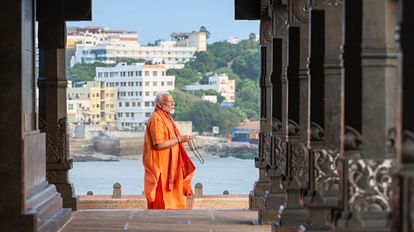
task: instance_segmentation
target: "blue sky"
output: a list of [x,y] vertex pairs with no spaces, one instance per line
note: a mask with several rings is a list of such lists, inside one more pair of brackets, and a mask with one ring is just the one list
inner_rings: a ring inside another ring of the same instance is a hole
[[236,36],[240,39],[247,39],[251,32],[258,34],[259,30],[259,21],[237,20],[234,19],[234,0],[130,0],[93,0],[92,4],[92,21],[76,22],[70,22],[67,26],[83,26],[88,25],[108,27],[112,29],[118,29],[135,31],[139,33],[140,43],[145,45],[149,42],[153,42],[158,39],[170,39],[170,32],[186,32],[197,31],[204,25],[211,34],[209,43],[225,40],[232,36]]

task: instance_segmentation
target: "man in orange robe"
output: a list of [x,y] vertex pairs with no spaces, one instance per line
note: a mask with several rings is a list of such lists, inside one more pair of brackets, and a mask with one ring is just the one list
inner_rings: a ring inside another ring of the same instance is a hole
[[144,176],[144,191],[147,202],[148,209],[182,209],[186,208],[186,196],[191,196],[193,192],[191,183],[195,168],[186,151],[183,143],[187,142],[191,139],[191,135],[180,135],[175,123],[170,114],[174,112],[175,103],[169,92],[160,92],[155,99],[155,109],[148,121],[145,132],[143,155],[143,163],[145,171]]

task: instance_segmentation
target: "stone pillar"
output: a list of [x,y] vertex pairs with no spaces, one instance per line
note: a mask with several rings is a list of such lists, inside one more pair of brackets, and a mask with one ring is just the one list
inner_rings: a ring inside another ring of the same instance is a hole
[[0,103],[2,107],[0,114],[0,152],[2,159],[0,166],[0,179],[3,187],[0,193],[0,227],[2,231],[56,231],[69,220],[71,214],[70,210],[62,209],[62,199],[54,186],[46,182],[46,173],[45,134],[38,131],[35,86],[35,38],[35,0],[7,0],[2,2],[0,10],[1,14],[0,27],[2,33],[0,37],[0,49],[2,56],[0,64],[0,74],[2,82],[0,86]]
[[[341,218],[338,223],[338,231],[390,231],[391,193],[391,170],[395,169],[394,148],[396,132],[398,70],[397,59],[398,55],[395,43],[394,33],[396,24],[396,2],[387,0],[376,1],[367,0],[362,2],[362,41],[361,46],[362,88],[361,103],[362,107],[361,118],[362,152],[358,154],[344,154],[344,175],[346,179],[344,187],[344,208],[348,218]],[[348,12],[352,16],[357,12]]]
[[414,92],[412,91],[414,84],[414,47],[412,41],[414,41],[414,35],[412,31],[414,24],[413,16],[414,12],[414,2],[409,0],[401,0],[399,3],[400,11],[399,34],[395,37],[399,38],[399,43],[402,55],[401,54],[400,64],[402,68],[399,88],[401,93],[401,108],[399,111],[402,118],[398,118],[398,135],[397,150],[398,162],[400,167],[394,179],[393,206],[393,223],[392,232],[409,232],[414,230],[414,109],[411,104],[414,100]]
[[341,123],[343,119],[342,105],[343,101],[342,70],[340,56],[341,54],[342,30],[337,26],[342,24],[342,1],[313,1],[311,6],[310,49],[311,101],[311,146],[310,161],[308,165],[309,180],[310,188],[305,199],[305,204],[309,210],[309,214],[306,227],[308,231],[334,231],[334,222],[333,211],[339,207],[338,196],[339,176],[336,165],[339,158],[341,130]]
[[259,170],[259,180],[255,182],[253,190],[250,194],[249,199],[250,204],[249,209],[259,209],[263,207],[265,195],[270,186],[270,181],[266,174],[266,168],[270,156],[271,142],[271,125],[272,121],[271,110],[271,104],[272,88],[270,78],[270,69],[272,60],[271,57],[271,43],[272,39],[271,34],[271,21],[269,17],[261,18],[260,28],[261,48],[261,74],[260,78],[261,102],[260,122],[259,145],[259,155],[255,160],[255,165]]
[[[272,115],[273,119],[272,124],[272,136],[271,151],[267,175],[270,179],[270,188],[265,197],[264,207],[259,212],[259,223],[264,224],[280,223],[277,217],[280,205],[284,205],[284,199],[285,201],[284,191],[281,187],[285,173],[286,159],[286,145],[282,130],[282,118],[286,120],[288,115],[282,117],[282,114],[287,114],[287,109],[281,108],[288,105],[282,103],[283,99],[285,100],[288,98],[282,96],[282,71],[285,66],[286,68],[287,50],[287,43],[286,39],[287,35],[287,7],[284,5],[273,3],[269,11],[272,13],[272,29],[274,37],[272,43],[272,71],[271,75],[272,89]],[[287,121],[283,124],[287,126]]]
[[64,200],[63,205],[67,208],[78,209],[78,199],[75,195],[74,189],[68,178],[69,171],[72,167],[72,159],[69,158],[69,149],[67,125],[66,90],[67,86],[65,61],[66,29],[64,10],[64,0],[52,1],[42,2],[48,7],[49,11],[43,11],[38,17],[39,24],[38,28],[39,40],[39,78],[38,82],[39,92],[39,117],[40,129],[46,133],[46,148],[47,178],[49,182],[55,184],[57,189],[61,194]]
[[309,43],[309,31],[308,27],[309,15],[309,5],[307,0],[301,0],[297,1],[289,1],[288,20],[289,24],[288,31],[288,52],[288,68],[287,72],[289,84],[288,97],[289,135],[286,147],[287,151],[287,161],[286,178],[284,184],[286,192],[285,210],[281,210],[279,225],[275,224],[272,231],[296,231],[301,225],[305,223],[307,214],[306,209],[302,207],[303,196],[304,190],[308,188],[306,179],[305,166],[308,160],[309,132],[310,121],[309,114],[310,111],[309,96],[310,91],[308,71]]

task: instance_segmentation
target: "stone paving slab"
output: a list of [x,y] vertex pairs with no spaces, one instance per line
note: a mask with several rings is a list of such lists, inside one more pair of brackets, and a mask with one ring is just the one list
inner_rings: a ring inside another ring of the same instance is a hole
[[271,225],[257,225],[257,211],[252,211],[245,209],[209,209],[177,210],[149,210],[138,209],[134,210],[84,210],[73,213],[72,219],[60,232],[74,232],[93,231],[97,232],[116,231],[167,232],[236,232],[242,231],[251,232],[271,232]]

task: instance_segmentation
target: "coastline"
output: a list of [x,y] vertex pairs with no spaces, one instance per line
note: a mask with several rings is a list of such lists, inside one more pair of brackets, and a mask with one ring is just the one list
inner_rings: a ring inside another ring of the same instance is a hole
[[[92,139],[70,139],[70,154],[72,159],[76,162],[101,161],[110,162],[115,162],[124,159],[139,159],[142,153],[143,137],[139,136],[137,137],[119,137],[118,142],[113,144],[99,144],[96,142],[96,138]],[[240,143],[235,143],[229,142],[224,138],[208,136],[196,136],[194,140],[200,153],[204,156],[216,156],[221,158],[232,157],[243,159],[254,159],[258,152],[258,144]],[[193,156],[193,152],[187,147],[190,156]]]

